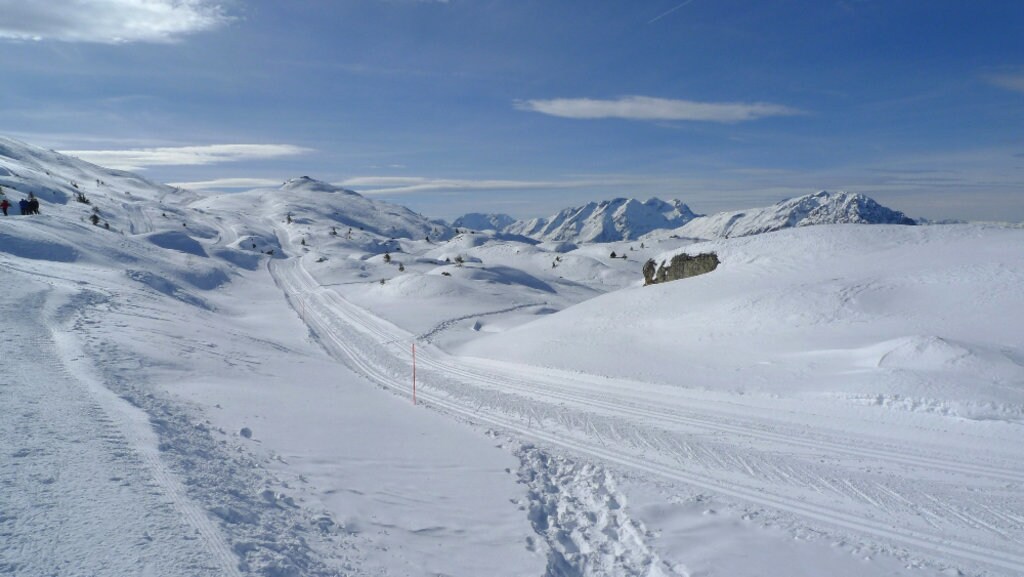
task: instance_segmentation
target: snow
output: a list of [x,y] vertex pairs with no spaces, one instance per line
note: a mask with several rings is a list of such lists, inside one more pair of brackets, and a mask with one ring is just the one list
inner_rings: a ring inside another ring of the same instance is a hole
[[892,224],[913,225],[914,221],[900,212],[882,206],[873,200],[861,194],[846,192],[831,192],[822,190],[816,193],[781,201],[769,207],[719,213],[691,219],[673,232],[676,236],[705,239],[754,235],[789,228],[825,224]]
[[635,239],[655,230],[679,227],[697,216],[684,204],[677,200],[667,202],[654,198],[642,202],[635,199],[619,198],[599,203],[591,202],[584,206],[565,209],[550,217],[516,222],[505,225],[502,231],[526,236],[545,241],[603,242]]
[[[671,231],[601,243],[545,242],[495,233],[459,233],[411,211],[303,177],[271,189],[202,197],[5,139],[0,140],[0,182],[11,199],[38,190],[42,215],[0,218],[0,305],[6,337],[0,393],[0,575],[337,575],[650,576],[1007,576],[1024,574],[1024,339],[1018,325],[1024,309],[1024,228],[985,224],[922,226],[823,224],[698,243]],[[639,270],[646,259],[665,260],[680,252],[716,252],[723,263],[709,275],[644,287]],[[94,206],[111,229],[88,222]]]

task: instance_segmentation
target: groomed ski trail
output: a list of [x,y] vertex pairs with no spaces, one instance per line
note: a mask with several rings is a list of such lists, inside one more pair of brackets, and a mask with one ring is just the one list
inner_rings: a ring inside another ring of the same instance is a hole
[[[908,451],[889,446],[872,437],[839,439],[836,432],[805,422],[753,417],[760,407],[727,406],[675,391],[675,403],[607,391],[609,383],[629,391],[629,382],[529,367],[456,358],[423,344],[418,349],[419,400],[463,418],[551,446],[782,513],[840,533],[854,535],[882,548],[892,543],[941,565],[959,559],[1015,574],[1024,574],[1024,530],[1019,523],[1008,528],[987,519],[1001,516],[995,510],[1024,511],[1018,496],[1001,503],[993,498],[992,481],[1022,483],[1024,471],[1014,467],[1013,452],[946,459],[934,449]],[[297,258],[268,263],[277,283],[326,347],[341,360],[380,386],[408,395],[410,391],[410,350],[414,336],[358,307],[315,281]],[[857,473],[856,466],[882,462],[889,467],[882,476]],[[700,410],[674,411],[695,399]],[[836,453],[849,461],[836,461]]]

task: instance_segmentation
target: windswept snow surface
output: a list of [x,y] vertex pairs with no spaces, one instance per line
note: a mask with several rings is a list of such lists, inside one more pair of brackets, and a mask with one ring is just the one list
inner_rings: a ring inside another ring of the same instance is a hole
[[[829,225],[695,244],[680,237],[583,245],[531,243],[489,234],[458,234],[415,213],[305,178],[279,188],[202,199],[127,177],[112,191],[113,173],[7,140],[0,151],[9,196],[27,190],[66,190],[59,168],[75,165],[92,179],[76,183],[94,204],[44,201],[41,216],[0,218],[0,307],[6,336],[0,396],[0,575],[230,575],[255,576],[406,575],[592,577],[755,576],[1008,576],[1024,574],[1024,338],[1017,325],[1024,314],[1024,229],[984,225],[918,227]],[[641,288],[639,269],[646,258],[664,259],[680,251],[716,251],[723,263],[711,275]],[[111,230],[87,223],[95,205]]]

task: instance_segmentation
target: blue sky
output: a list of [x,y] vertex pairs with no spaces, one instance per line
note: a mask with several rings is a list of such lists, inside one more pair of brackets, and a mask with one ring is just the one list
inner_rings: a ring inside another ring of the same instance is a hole
[[544,216],[567,206],[622,196],[680,198],[700,213],[751,207],[822,189],[859,191],[913,216],[1024,221],[1024,1],[887,0],[643,0],[300,0],[296,2],[223,0],[0,0],[0,134],[74,154],[100,164],[137,171],[152,179],[200,188],[253,187],[305,174],[408,206],[430,216],[451,218],[466,212],[505,212],[518,217]]

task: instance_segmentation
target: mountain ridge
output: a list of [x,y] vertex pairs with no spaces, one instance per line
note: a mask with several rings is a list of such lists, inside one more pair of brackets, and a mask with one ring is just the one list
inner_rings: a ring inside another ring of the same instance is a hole
[[722,212],[697,218],[674,230],[673,234],[684,237],[699,238],[727,238],[760,234],[789,228],[825,224],[889,224],[912,225],[917,223],[901,212],[883,206],[864,194],[842,191],[832,192],[823,190],[815,193],[783,200],[768,207]]
[[583,206],[567,208],[547,218],[538,218],[516,222],[507,227],[504,231],[530,237],[543,241],[608,242],[634,239],[656,230],[678,227],[698,216],[685,204],[678,200],[664,201],[654,197],[643,202],[632,198],[616,198],[611,200],[590,202]]

